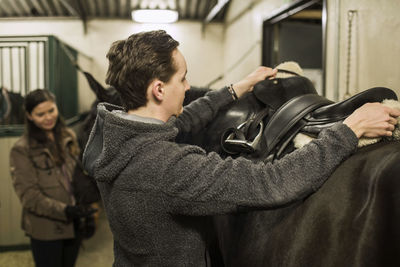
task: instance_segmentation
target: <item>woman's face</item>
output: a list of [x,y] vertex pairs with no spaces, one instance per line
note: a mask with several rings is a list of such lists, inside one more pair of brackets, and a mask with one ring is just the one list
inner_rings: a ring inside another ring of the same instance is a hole
[[58,117],[58,110],[56,104],[52,101],[46,101],[39,104],[34,108],[30,114],[28,112],[27,115],[28,119],[32,121],[37,127],[45,131],[51,131],[54,127],[56,124]]

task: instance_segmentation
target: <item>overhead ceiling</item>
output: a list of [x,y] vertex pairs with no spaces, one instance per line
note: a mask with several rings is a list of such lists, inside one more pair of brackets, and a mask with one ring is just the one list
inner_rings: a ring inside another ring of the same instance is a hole
[[158,8],[169,8],[176,9],[179,13],[179,20],[188,20],[208,22],[223,22],[229,4],[229,0],[137,0],[0,0],[0,18],[8,18],[15,17],[19,18],[44,17],[74,17],[79,18],[86,22],[87,20],[100,18],[117,19],[131,19],[131,10],[135,8],[147,8],[151,9]]

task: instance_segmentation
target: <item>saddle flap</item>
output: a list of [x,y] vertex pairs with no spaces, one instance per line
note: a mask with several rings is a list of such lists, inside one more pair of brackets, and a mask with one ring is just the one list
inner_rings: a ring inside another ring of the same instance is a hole
[[311,81],[307,78],[302,76],[293,76],[295,77],[283,78],[278,78],[270,80],[269,79],[262,81],[258,83],[254,86],[253,92],[257,99],[274,110],[276,110],[289,100],[293,98],[301,95],[310,94],[317,94],[317,92]]
[[308,95],[303,95],[293,98],[280,107],[272,116],[265,129],[263,134],[266,141],[268,153],[272,151],[274,148],[282,139],[292,127],[309,113],[318,108],[322,106],[332,104],[333,102],[323,97],[316,94],[306,94]]

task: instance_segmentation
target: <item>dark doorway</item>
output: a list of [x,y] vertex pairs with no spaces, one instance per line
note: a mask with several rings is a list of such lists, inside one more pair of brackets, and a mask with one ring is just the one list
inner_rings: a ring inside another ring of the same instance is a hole
[[263,28],[263,46],[262,51],[263,61],[263,65],[270,66],[275,66],[282,62],[289,61],[295,61],[300,64],[306,76],[313,82],[317,90],[321,95],[325,95],[324,86],[324,49],[325,15],[325,0],[303,0],[293,2],[290,6],[272,15],[264,21]]

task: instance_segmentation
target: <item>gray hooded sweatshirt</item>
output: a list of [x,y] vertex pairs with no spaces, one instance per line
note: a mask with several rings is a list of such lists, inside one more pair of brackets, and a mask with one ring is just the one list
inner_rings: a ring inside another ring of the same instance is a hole
[[128,119],[129,115],[122,116],[114,111],[123,109],[107,104],[99,104],[97,117],[84,153],[84,166],[96,180],[101,194],[114,239],[114,266],[207,266],[205,226],[204,219],[208,215],[233,213],[244,208],[276,208],[306,197],[318,189],[338,165],[356,149],[358,140],[354,133],[346,125],[339,123],[320,133],[319,138],[300,149],[273,163],[253,162],[244,158],[230,158],[222,159],[217,153],[208,153],[196,146],[176,143],[175,139],[179,131],[188,132],[195,132],[201,129],[214,118],[219,108],[233,101],[227,88],[211,92],[187,106],[179,117],[171,117],[168,122],[145,122],[134,119]]

